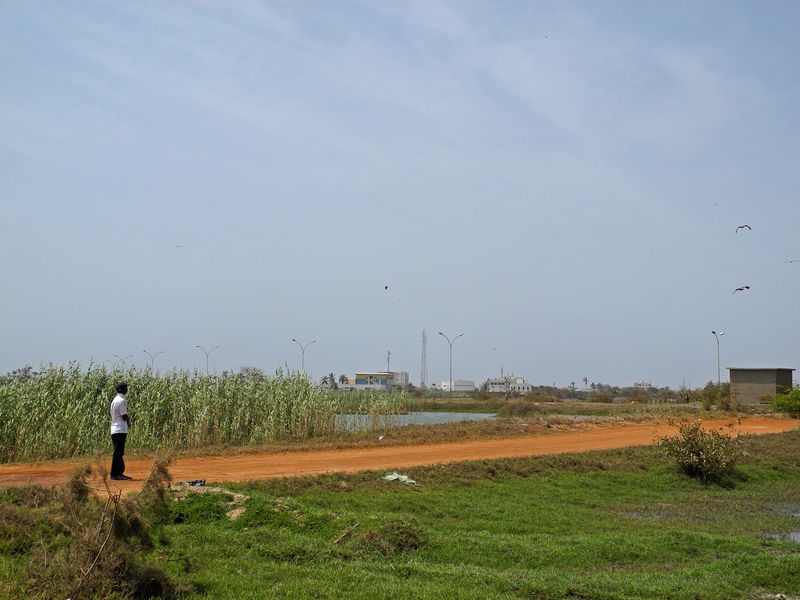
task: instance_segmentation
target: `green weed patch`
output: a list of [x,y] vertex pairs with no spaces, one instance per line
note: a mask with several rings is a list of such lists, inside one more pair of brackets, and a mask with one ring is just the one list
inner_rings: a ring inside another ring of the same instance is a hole
[[[742,438],[741,479],[730,489],[684,476],[655,446],[579,454],[461,463],[403,470],[421,485],[413,487],[382,479],[383,471],[228,485],[230,490],[247,494],[246,510],[236,521],[224,517],[225,494],[193,499],[188,495],[169,507],[169,515],[184,514],[183,522],[167,521],[141,557],[186,588],[185,598],[273,599],[308,598],[387,599],[406,598],[668,600],[765,599],[776,594],[800,596],[800,545],[785,534],[800,530],[800,432]],[[5,583],[0,595],[23,599],[24,569],[33,549],[24,545],[0,561],[0,581],[13,580],[18,587]],[[46,493],[9,490],[2,495],[3,514],[31,504],[53,505]],[[69,538],[49,520],[53,542]]]

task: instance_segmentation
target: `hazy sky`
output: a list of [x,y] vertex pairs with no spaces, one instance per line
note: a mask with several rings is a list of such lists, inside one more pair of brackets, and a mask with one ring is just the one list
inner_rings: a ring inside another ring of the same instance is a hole
[[640,380],[675,387],[717,380],[716,328],[725,366],[800,367],[800,261],[800,231],[800,2],[786,1],[356,1],[37,2],[1,0],[0,10],[0,242],[1,262],[0,373],[28,364],[115,361],[115,354],[143,367],[157,351],[156,368],[205,368],[205,345],[212,370],[300,368],[300,348],[291,339],[318,341],[306,349],[305,366],[315,376],[387,369],[406,371],[419,383],[423,330],[427,331],[428,382],[448,379],[448,343],[436,333],[465,334],[453,346],[453,376],[480,382],[505,370],[542,385],[589,381],[628,385]]

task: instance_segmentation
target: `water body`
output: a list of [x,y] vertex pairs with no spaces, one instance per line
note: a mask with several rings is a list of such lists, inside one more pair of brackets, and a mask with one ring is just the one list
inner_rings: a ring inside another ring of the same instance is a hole
[[789,541],[796,542],[800,543],[800,531],[792,532],[776,534],[769,534],[768,537],[773,539],[777,539],[783,541]]
[[374,419],[370,415],[357,414],[340,414],[335,416],[335,424],[336,430],[357,431],[363,431],[375,428],[397,427],[414,424],[429,425],[463,421],[474,421],[497,418],[494,413],[437,412],[414,412],[406,414],[381,416]]

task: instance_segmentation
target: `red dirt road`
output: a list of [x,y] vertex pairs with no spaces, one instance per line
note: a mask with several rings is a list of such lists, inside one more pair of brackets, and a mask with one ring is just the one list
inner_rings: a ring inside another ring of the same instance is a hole
[[[392,446],[343,450],[315,451],[257,455],[253,454],[179,459],[169,466],[174,481],[204,479],[210,482],[260,480],[271,478],[369,470],[396,470],[411,466],[440,464],[463,461],[579,452],[653,444],[659,436],[674,435],[678,428],[665,424],[615,425],[590,430],[540,434],[527,437],[411,446]],[[71,471],[86,461],[59,461],[43,463],[19,463],[0,465],[0,488],[30,484],[50,486],[65,483]],[[784,432],[798,428],[798,419],[760,417],[744,419],[733,429],[740,434],[759,434]],[[150,460],[126,460],[126,474],[133,477],[135,481],[109,482],[125,493],[138,491],[150,471]],[[709,420],[704,423],[705,428],[722,428],[730,420]]]

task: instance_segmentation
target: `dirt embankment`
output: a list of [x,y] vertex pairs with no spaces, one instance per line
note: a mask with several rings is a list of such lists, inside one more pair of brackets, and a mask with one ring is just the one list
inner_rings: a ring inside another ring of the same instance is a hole
[[[658,437],[675,434],[678,428],[665,424],[612,425],[590,430],[541,434],[517,438],[407,446],[391,446],[359,449],[238,455],[179,459],[169,466],[173,479],[188,481],[202,479],[212,482],[259,480],[268,478],[313,475],[334,472],[353,472],[367,470],[396,470],[411,466],[440,464],[463,461],[578,452],[654,444]],[[44,463],[20,463],[0,465],[0,488],[30,484],[57,485],[65,483],[73,469],[84,463],[78,461],[56,461]],[[800,422],[795,419],[759,417],[744,419],[734,427],[734,432],[741,434],[759,434],[784,432],[797,428]],[[132,481],[115,481],[109,482],[124,492],[138,491],[150,470],[150,460],[126,460],[126,474],[136,478]],[[731,420],[710,420],[703,423],[705,428],[723,428]]]

